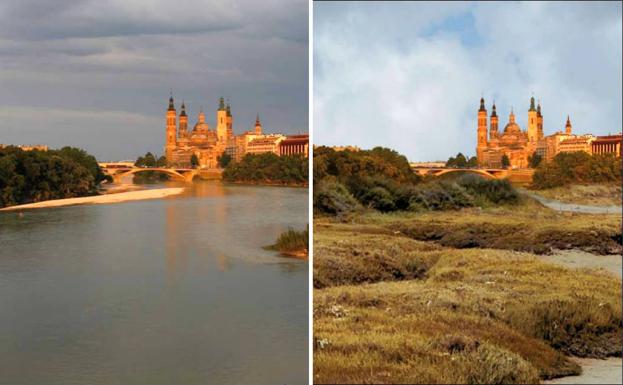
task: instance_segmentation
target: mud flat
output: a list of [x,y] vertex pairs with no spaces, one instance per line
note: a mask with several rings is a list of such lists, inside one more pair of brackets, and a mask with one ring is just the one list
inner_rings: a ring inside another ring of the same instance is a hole
[[605,360],[581,358],[573,358],[582,368],[582,374],[577,376],[572,376],[564,377],[553,380],[545,381],[544,384],[621,384],[623,379],[622,373],[623,369],[623,362],[621,358],[610,358]]
[[606,255],[597,255],[580,250],[557,250],[550,255],[544,255],[540,256],[544,261],[560,265],[571,268],[580,268],[601,269],[610,273],[622,279],[623,267],[623,259],[621,255],[614,254]]
[[27,209],[32,209],[58,207],[65,206],[89,204],[104,204],[117,203],[129,201],[151,199],[157,199],[180,194],[184,191],[184,188],[168,188],[144,190],[100,195],[84,197],[53,200],[39,202],[35,203],[13,206],[0,209],[0,211],[11,211]]

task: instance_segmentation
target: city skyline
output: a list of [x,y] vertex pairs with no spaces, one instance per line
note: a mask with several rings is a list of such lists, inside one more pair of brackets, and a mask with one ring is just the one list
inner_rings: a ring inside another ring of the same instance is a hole
[[314,3],[314,139],[316,145],[353,145],[368,149],[378,145],[395,149],[413,161],[445,160],[459,152],[471,156],[475,155],[476,139],[473,135],[480,97],[484,97],[488,110],[495,101],[501,122],[505,123],[512,107],[517,115],[517,123],[525,130],[531,95],[539,100],[543,108],[545,135],[564,130],[568,114],[578,131],[600,136],[621,131],[621,3],[577,4],[530,3],[405,3],[388,5],[376,3]]
[[236,118],[235,131],[242,132],[252,128],[258,112],[267,130],[294,134],[308,131],[308,6],[306,1],[270,2],[257,3],[245,0],[211,2],[208,10],[202,0],[180,3],[136,1],[130,3],[115,1],[102,4],[78,0],[66,0],[47,5],[34,1],[8,1],[0,5],[0,86],[0,143],[45,144],[52,148],[69,145],[83,148],[103,160],[133,159],[147,151],[162,155],[164,144],[164,114],[171,89],[178,105],[185,101],[190,123],[194,124],[200,109],[213,110],[222,96],[229,100]]

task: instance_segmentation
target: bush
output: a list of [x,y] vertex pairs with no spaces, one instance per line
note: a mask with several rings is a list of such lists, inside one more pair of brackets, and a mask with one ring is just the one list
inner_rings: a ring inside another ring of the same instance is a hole
[[323,213],[341,216],[353,212],[359,208],[359,203],[348,190],[344,185],[334,180],[327,179],[327,180],[320,181],[314,189],[314,210],[319,213]]
[[621,183],[621,158],[617,158],[612,154],[597,154],[591,155],[581,151],[570,153],[560,153],[556,155],[552,161],[546,163],[542,162],[536,169],[533,178],[532,187],[536,189],[545,189],[563,186],[573,183]]
[[263,153],[261,154],[248,154],[239,162],[229,162],[226,167],[223,173],[223,179],[232,182],[246,182],[290,184],[306,184],[308,180],[308,159],[302,155],[283,156],[279,156],[273,153]]

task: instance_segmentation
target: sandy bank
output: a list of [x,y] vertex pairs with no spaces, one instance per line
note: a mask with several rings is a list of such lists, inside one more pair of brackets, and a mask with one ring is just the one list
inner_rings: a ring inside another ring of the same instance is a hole
[[0,209],[0,211],[10,211],[28,209],[45,208],[87,204],[102,204],[117,203],[129,201],[151,199],[156,199],[179,194],[183,192],[185,188],[163,188],[161,189],[154,189],[116,193],[102,195],[44,201],[35,203],[13,206]]
[[546,384],[622,384],[622,363],[621,358],[610,358],[605,360],[580,358],[573,358],[582,368],[583,373],[578,376],[571,376],[543,382]]

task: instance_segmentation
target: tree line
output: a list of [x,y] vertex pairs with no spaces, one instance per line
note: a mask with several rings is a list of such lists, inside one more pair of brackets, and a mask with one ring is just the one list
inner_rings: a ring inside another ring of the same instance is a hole
[[589,154],[582,151],[577,152],[563,153],[558,154],[549,162],[541,162],[535,170],[533,177],[532,187],[538,189],[544,189],[563,186],[575,183],[621,183],[622,164],[621,159],[613,154]]
[[413,172],[406,157],[390,149],[378,147],[371,150],[355,151],[337,151],[323,146],[315,149],[313,166],[314,178],[314,212],[321,214],[342,215],[364,208],[373,209],[384,212],[398,211],[446,210],[474,206],[483,206],[491,204],[517,203],[519,195],[507,180],[485,180],[477,176],[464,175],[453,181],[434,178],[424,178]]
[[81,149],[70,147],[64,147],[58,150],[41,151],[37,150],[25,151],[13,145],[0,149],[0,207],[37,202],[47,200],[96,195],[98,186],[101,182],[110,178],[103,174],[94,156]]
[[223,180],[231,182],[246,182],[272,184],[289,184],[302,185],[308,183],[308,159],[301,155],[279,156],[271,152],[270,153],[254,154],[247,154],[238,162],[232,162],[226,157],[221,159],[226,160],[226,166],[223,173]]

